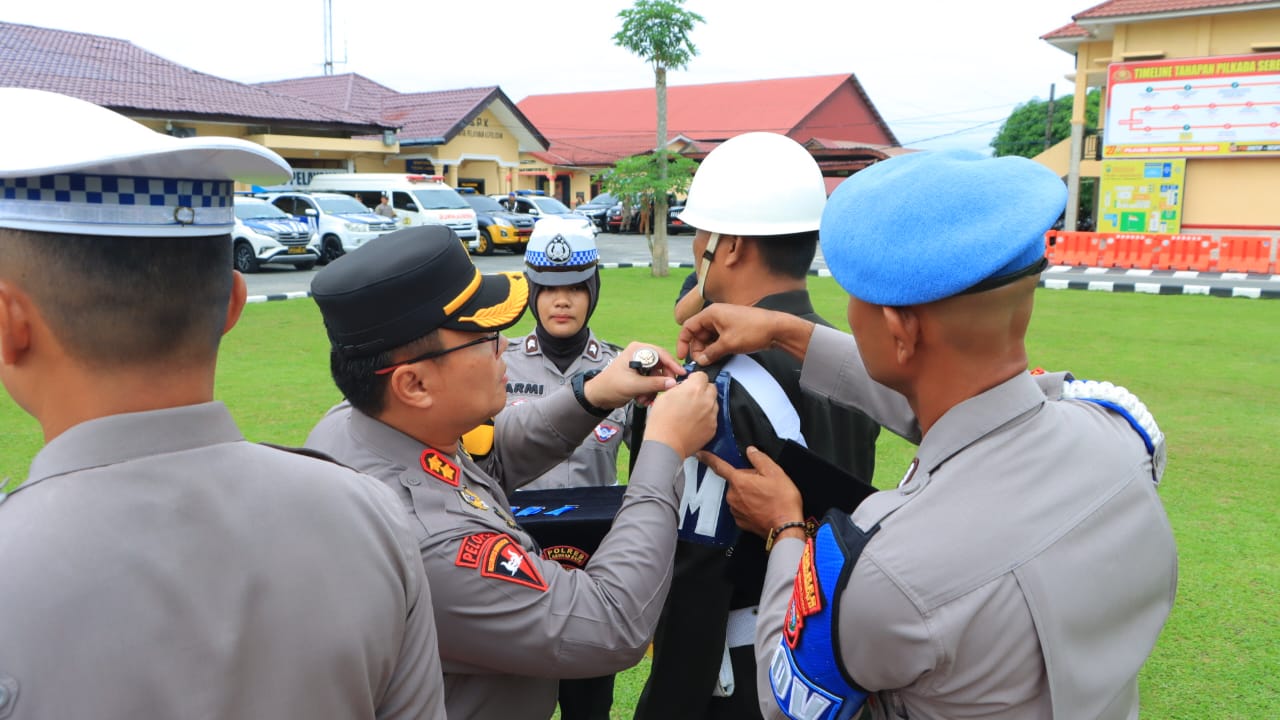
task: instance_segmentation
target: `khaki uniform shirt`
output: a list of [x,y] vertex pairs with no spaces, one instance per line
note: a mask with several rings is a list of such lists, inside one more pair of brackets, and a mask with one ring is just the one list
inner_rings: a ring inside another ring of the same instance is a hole
[[[852,516],[864,531],[883,519],[853,569],[838,609],[839,657],[847,673],[865,689],[879,692],[868,700],[876,718],[1137,718],[1136,677],[1171,609],[1176,583],[1176,556],[1172,533],[1154,485],[1163,469],[1163,442],[1153,457],[1123,417],[1093,403],[1061,400],[1062,376],[1034,377],[1024,373],[952,408],[929,430],[901,487],[869,497]],[[868,379],[852,337],[819,326],[810,343],[801,380],[806,389],[854,404],[891,427],[907,428],[887,389]],[[804,542],[791,538],[777,543],[770,559],[757,641],[762,707],[781,717],[770,693],[768,675]],[[891,410],[883,419],[874,410]]]
[[[681,460],[671,448],[653,441],[645,444],[614,525],[584,570],[567,570],[555,561],[541,558],[535,541],[512,519],[505,493],[563,461],[599,421],[580,408],[568,388],[540,400],[507,408],[496,417],[494,447],[482,468],[463,453],[451,458],[344,404],[331,410],[312,431],[307,443],[385,481],[412,515],[421,555],[433,588],[449,718],[546,719],[554,712],[559,678],[597,676],[633,666],[644,654],[669,585],[680,491]],[[455,481],[443,459],[458,468]]]
[[34,458],[27,481],[0,504],[0,717],[30,720],[177,718],[216,719],[441,718],[443,691],[430,599],[402,509],[391,494],[375,480],[333,463],[246,442],[221,402],[155,411],[117,415],[81,423],[55,438]]
[[[617,348],[590,336],[582,354],[562,373],[541,351],[536,334],[530,333],[526,338],[511,341],[505,353],[508,379],[507,388],[508,404],[512,405],[543,397],[568,384],[573,375],[583,371],[602,370],[617,357]],[[568,459],[524,485],[523,489],[547,489],[573,487],[613,485],[617,483],[617,455],[628,429],[628,417],[631,405],[615,410],[598,424]]]

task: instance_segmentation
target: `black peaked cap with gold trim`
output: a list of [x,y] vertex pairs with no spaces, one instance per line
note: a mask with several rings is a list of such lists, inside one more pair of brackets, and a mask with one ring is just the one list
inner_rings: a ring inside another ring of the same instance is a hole
[[332,262],[312,278],[311,293],[320,308],[333,350],[348,356],[367,356],[399,347],[441,328],[472,332],[491,332],[507,328],[518,322],[528,303],[528,284],[521,272],[482,275],[453,231],[445,226],[414,226],[383,235]]

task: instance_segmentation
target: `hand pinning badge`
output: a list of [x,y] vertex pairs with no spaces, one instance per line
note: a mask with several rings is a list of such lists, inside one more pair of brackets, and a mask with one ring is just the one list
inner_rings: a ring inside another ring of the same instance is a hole
[[658,353],[653,348],[647,347],[643,347],[635,351],[628,365],[639,374],[647,376],[659,363],[660,359]]

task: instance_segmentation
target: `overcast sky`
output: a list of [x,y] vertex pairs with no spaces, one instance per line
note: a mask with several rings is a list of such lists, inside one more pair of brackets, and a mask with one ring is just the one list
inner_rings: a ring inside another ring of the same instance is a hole
[[[962,147],[989,153],[989,141],[1014,107],[1033,98],[1047,99],[1051,83],[1060,97],[1074,89],[1063,77],[1073,71],[1073,57],[1038,38],[1098,2],[1089,0],[894,0],[791,0],[767,4],[753,0],[686,0],[685,6],[706,18],[691,35],[699,53],[685,70],[669,72],[669,85],[854,73],[903,146],[926,148]],[[652,68],[611,41],[628,0],[489,0],[485,2],[426,0],[332,0],[335,73],[355,72],[402,92],[441,90],[497,85],[515,102],[534,94],[651,87]],[[324,0],[228,0],[196,4],[157,0],[8,0],[0,5],[0,20],[115,37],[202,72],[246,83],[322,74],[324,58]]]

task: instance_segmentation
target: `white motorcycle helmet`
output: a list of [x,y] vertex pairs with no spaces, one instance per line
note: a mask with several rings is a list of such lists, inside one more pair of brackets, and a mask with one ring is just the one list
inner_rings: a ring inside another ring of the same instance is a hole
[[537,221],[525,251],[526,274],[531,282],[544,286],[562,286],[578,284],[587,281],[597,273],[598,253],[594,237],[580,222],[567,221],[561,218],[552,216],[543,218]]

